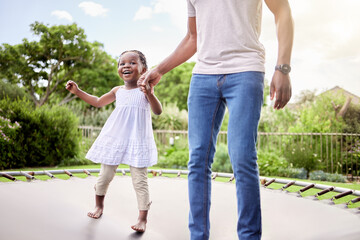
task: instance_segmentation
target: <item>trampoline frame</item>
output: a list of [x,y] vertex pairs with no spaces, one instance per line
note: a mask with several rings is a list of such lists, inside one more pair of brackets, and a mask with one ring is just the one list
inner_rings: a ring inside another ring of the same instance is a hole
[[[301,194],[308,190],[313,188],[323,190],[312,196],[316,198],[330,192],[335,192],[339,193],[330,199],[331,203],[335,203],[333,201],[344,197],[350,195],[358,196],[357,197],[345,203],[346,205],[353,204],[360,201],[360,191],[320,184],[311,183],[291,180],[284,179],[268,178],[260,176],[260,180],[263,187],[267,188],[269,186],[273,183],[285,184],[279,189],[282,191],[287,191],[286,189],[294,185],[304,187],[297,192],[299,197],[303,197]],[[99,173],[101,169],[74,169],[68,170],[65,169],[61,170],[54,170],[32,171],[18,171],[0,172],[0,176],[4,177],[13,181],[17,181],[16,176],[25,176],[28,181],[36,180],[35,175],[46,175],[51,178],[55,178],[54,174],[66,174],[70,177],[73,177],[73,173],[74,174],[84,173],[91,177],[91,173]],[[158,170],[148,169],[148,173],[152,173],[154,177],[155,176],[165,174],[177,174],[177,178],[183,175],[188,175],[189,171],[187,170],[170,170],[166,169],[162,170]],[[213,181],[217,177],[222,177],[229,178],[229,182],[234,181],[234,175],[230,173],[220,173],[216,172],[212,174]],[[130,173],[130,169],[120,168],[115,171],[126,176],[126,173]]]

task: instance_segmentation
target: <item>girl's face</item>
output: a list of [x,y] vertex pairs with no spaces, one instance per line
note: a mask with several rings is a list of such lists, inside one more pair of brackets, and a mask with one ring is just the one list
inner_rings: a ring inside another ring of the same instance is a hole
[[124,83],[136,83],[142,74],[146,72],[146,70],[143,66],[137,53],[131,52],[125,52],[121,57],[119,62],[118,71],[119,76],[126,82]]

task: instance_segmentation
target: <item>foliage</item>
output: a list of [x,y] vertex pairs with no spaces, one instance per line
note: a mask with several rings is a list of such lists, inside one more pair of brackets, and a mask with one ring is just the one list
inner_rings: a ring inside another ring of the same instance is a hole
[[67,103],[66,106],[78,117],[79,121],[79,125],[84,126],[97,126],[102,127],[114,109],[114,105],[113,104],[100,108],[90,107],[88,108],[83,106],[82,102],[74,101]]
[[217,172],[233,173],[232,167],[228,153],[227,145],[222,143],[221,143],[217,145],[216,150],[214,157],[214,161],[212,165],[212,171]]
[[159,83],[156,87],[155,91],[157,96],[163,104],[175,103],[180,110],[187,109],[187,100],[190,83],[191,78],[192,74],[192,70],[195,64],[194,62],[186,62],[181,65],[175,68],[164,75]]
[[26,93],[24,89],[22,88],[21,88],[15,84],[11,84],[4,80],[0,80],[0,99],[9,98],[14,100],[18,98],[21,99],[25,98],[24,97],[29,100],[31,100],[30,95]]
[[171,168],[175,168],[186,169],[189,158],[189,152],[186,139],[182,139],[178,137],[174,137],[174,145],[171,146],[166,148],[164,153],[159,152],[159,160],[157,166],[160,167]]
[[258,150],[258,155],[257,153],[258,158],[257,163],[258,163],[260,175],[265,176],[274,176],[279,174],[279,169],[286,169],[288,165],[288,163],[286,160],[279,151],[275,150],[266,150],[268,151],[262,150]]
[[152,120],[153,128],[156,129],[177,130],[182,130],[187,129],[188,117],[187,111],[185,110],[179,110],[179,108],[174,104],[164,104],[163,107],[163,111],[161,115],[152,115]]
[[344,127],[343,132],[346,133],[360,133],[360,120],[359,122],[360,116],[360,104],[356,105],[352,104],[351,103],[343,119],[346,125]]
[[[0,48],[0,77],[8,79],[12,83],[22,84],[31,97],[36,106],[41,106],[56,95],[65,97],[68,93],[64,88],[66,82],[71,79],[75,79],[86,90],[90,90],[90,87],[115,85],[113,84],[119,80],[116,74],[116,61],[106,54],[102,48],[101,44],[96,42],[91,43],[86,40],[86,36],[83,29],[79,28],[76,24],[69,25],[47,26],[39,22],[35,22],[29,26],[34,35],[39,37],[38,41],[30,41],[25,38],[21,44],[15,45],[3,44]],[[66,101],[73,99],[71,95],[67,95]],[[105,92],[99,91],[100,95]],[[96,88],[93,92],[97,93]]]
[[290,108],[285,108],[279,111],[280,110],[275,110],[271,107],[263,107],[260,119],[258,131],[261,132],[288,132],[290,127],[291,126],[295,124],[297,118],[297,114],[289,109]]
[[320,170],[318,171],[314,171],[310,173],[310,175],[309,179],[312,180],[328,181],[331,182],[346,182],[346,177],[343,176],[343,175],[335,173],[336,174],[326,173]]
[[299,117],[294,125],[289,127],[289,132],[297,132],[295,133],[304,132],[319,132],[323,133],[338,132],[342,132],[344,125],[344,120],[336,118],[336,113],[332,103],[339,104],[343,102],[343,98],[334,98],[329,95],[321,95],[316,98],[316,101],[315,101],[302,107]]
[[303,168],[290,168],[292,167],[282,168],[283,167],[279,168],[277,173],[276,176],[283,177],[294,178],[303,179],[307,179],[308,177],[308,172]]
[[[78,144],[80,135],[78,131],[78,124],[76,116],[63,107],[53,106],[54,107],[45,106],[35,109],[31,102],[24,100],[12,101],[8,99],[0,100],[1,109],[0,114],[4,119],[9,119],[11,123],[18,124],[22,127],[15,128],[15,132],[11,133],[5,145],[2,140],[0,151],[0,166],[2,169],[9,168],[13,168],[43,166],[55,166],[65,159],[74,157],[78,152],[79,147]],[[5,129],[3,125],[4,121],[2,121],[2,128]]]
[[293,166],[297,168],[304,168],[307,172],[307,178],[309,177],[309,173],[317,168],[317,167],[319,163],[319,159],[317,159],[317,155],[312,152],[311,148],[306,148],[300,145],[297,145],[292,148],[294,149],[290,149],[287,151],[285,151],[285,156],[290,164],[291,168]]

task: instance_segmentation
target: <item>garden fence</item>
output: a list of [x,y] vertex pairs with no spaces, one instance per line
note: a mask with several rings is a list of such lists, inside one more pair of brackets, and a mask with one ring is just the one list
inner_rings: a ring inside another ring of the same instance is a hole
[[[263,151],[276,151],[284,155],[297,149],[304,151],[316,158],[323,171],[331,173],[338,173],[353,177],[360,177],[360,134],[344,133],[282,133],[260,132],[259,131],[257,141],[257,149]],[[173,145],[177,141],[187,141],[187,131],[181,130],[155,130],[154,134],[156,141],[159,146]],[[101,128],[99,127],[85,126],[78,127],[82,132],[82,136],[92,142],[100,132]],[[220,131],[218,138],[217,144],[227,144],[227,131]]]

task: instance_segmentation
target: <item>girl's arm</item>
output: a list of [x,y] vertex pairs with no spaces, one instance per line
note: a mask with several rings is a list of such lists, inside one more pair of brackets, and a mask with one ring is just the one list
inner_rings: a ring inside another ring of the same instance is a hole
[[100,98],[89,94],[81,90],[76,83],[72,81],[68,81],[66,85],[66,89],[72,93],[76,95],[81,99],[93,106],[96,107],[102,107],[111,103],[115,101],[116,97],[115,94],[117,90],[120,87],[116,87],[107,93],[101,96]]
[[159,115],[162,113],[162,106],[160,102],[151,89],[147,88],[146,91],[145,95],[148,100],[150,104],[150,106],[154,114]]

